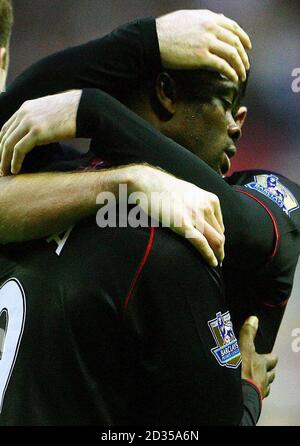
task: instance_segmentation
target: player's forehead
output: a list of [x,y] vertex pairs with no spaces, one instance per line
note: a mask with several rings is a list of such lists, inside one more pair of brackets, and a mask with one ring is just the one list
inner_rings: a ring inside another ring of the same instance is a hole
[[237,97],[240,89],[240,85],[238,82],[234,82],[222,76],[218,75],[213,75],[215,76],[209,76],[207,79],[207,87],[210,92],[216,96],[224,96],[229,97],[233,100]]
[[229,80],[225,79],[221,79],[216,81],[215,82],[215,89],[217,93],[217,94],[224,95],[231,95],[233,100],[238,94],[239,90],[239,85],[237,82],[233,82]]

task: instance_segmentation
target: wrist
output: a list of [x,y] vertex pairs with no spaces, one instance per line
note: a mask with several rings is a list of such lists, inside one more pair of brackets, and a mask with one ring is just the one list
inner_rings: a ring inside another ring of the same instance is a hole
[[143,191],[147,188],[151,187],[152,182],[152,178],[154,177],[155,170],[152,166],[144,165],[138,164],[140,165],[130,165],[123,169],[121,176],[123,184],[127,184],[128,195],[132,194],[131,193]]
[[246,364],[246,363],[245,359],[242,366],[242,371],[241,376],[242,380],[246,381],[254,387],[255,387],[258,393],[259,393],[262,401],[263,397],[263,391],[261,386],[261,382],[260,381],[260,385],[257,380],[257,375],[255,380],[255,374],[252,373],[250,364]]
[[258,394],[260,398],[260,401],[263,401],[264,397],[261,390],[259,385],[256,382],[249,378],[242,378],[242,380],[246,382],[252,386],[256,391]]
[[126,165],[127,166],[116,167],[98,172],[97,173],[98,179],[96,191],[96,197],[99,192],[111,192],[115,197],[118,202],[119,198],[119,193],[120,191],[119,186],[122,185],[126,186],[127,190],[127,196],[136,191],[141,190],[142,185],[141,176],[143,175],[143,171],[142,166]]
[[124,184],[127,188],[127,196],[134,192],[153,191],[158,191],[163,190],[166,178],[170,175],[161,169],[144,164],[132,164],[102,171],[100,176],[98,171],[97,173],[98,177],[98,182],[96,182],[96,196],[101,191],[108,191],[113,193],[118,201],[119,198],[119,186]]
[[61,94],[61,103],[62,107],[67,109],[69,116],[69,125],[68,132],[64,137],[63,139],[75,138],[76,134],[76,119],[78,111],[80,101],[82,94],[82,90],[71,90]]
[[168,52],[168,47],[172,42],[170,42],[170,37],[172,40],[172,28],[169,22],[169,18],[167,14],[156,19],[156,30],[159,50],[161,65],[165,68],[172,68],[172,64],[169,59],[170,53],[170,49]]
[[163,38],[164,26],[162,22],[162,18],[161,17],[156,19],[156,31],[158,40],[158,44],[159,48],[161,62],[163,61],[162,54],[164,51],[163,42]]

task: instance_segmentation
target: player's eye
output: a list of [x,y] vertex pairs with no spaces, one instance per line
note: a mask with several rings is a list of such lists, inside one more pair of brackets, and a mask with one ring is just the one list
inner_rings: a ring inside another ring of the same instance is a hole
[[224,110],[226,111],[230,109],[232,109],[233,105],[233,103],[229,100],[225,98],[220,98],[223,105]]

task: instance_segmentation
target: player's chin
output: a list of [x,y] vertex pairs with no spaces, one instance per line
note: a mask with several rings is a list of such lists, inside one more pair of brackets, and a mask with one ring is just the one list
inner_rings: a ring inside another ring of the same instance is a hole
[[219,166],[219,172],[221,176],[225,176],[229,171],[231,166],[231,162],[228,156],[224,153],[222,157],[222,159]]
[[228,164],[225,162],[224,161],[223,157],[220,159],[214,161],[216,162],[212,163],[209,163],[210,166],[219,176],[224,177],[224,176],[227,172],[229,169]]
[[229,169],[224,165],[220,164],[217,169],[215,169],[217,172],[221,177],[225,177]]

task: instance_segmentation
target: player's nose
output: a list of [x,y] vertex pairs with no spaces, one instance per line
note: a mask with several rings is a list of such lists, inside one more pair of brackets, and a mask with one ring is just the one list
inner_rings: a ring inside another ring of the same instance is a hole
[[239,127],[237,123],[233,121],[234,122],[229,123],[227,129],[229,137],[235,142],[239,140],[241,138],[242,134],[241,128]]

